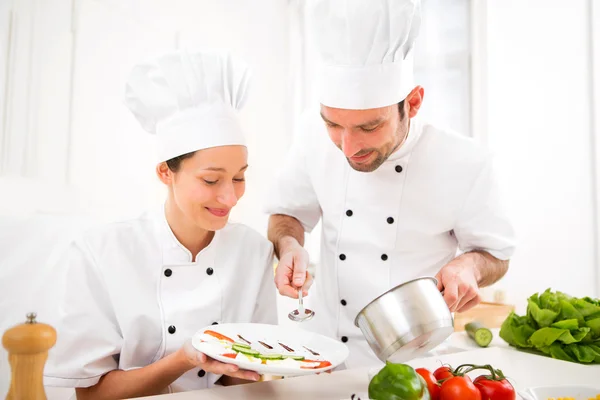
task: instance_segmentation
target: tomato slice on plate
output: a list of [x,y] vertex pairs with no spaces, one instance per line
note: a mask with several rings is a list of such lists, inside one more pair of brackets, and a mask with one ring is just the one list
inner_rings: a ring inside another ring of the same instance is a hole
[[204,333],[212,336],[220,340],[221,340],[230,341],[228,342],[235,343],[233,342],[235,341],[230,338],[217,332],[210,330],[205,330]]
[[303,362],[312,363],[319,363],[319,365],[313,366],[302,366],[299,368],[306,369],[317,369],[324,368],[332,365],[331,364],[329,361],[305,360],[301,361]]

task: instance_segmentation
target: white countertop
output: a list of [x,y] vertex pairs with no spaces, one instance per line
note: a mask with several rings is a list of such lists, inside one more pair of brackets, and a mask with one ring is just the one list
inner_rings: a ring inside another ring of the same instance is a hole
[[[518,390],[536,386],[550,386],[574,384],[600,387],[600,365],[583,365],[566,362],[515,350],[507,345],[498,335],[498,330],[494,330],[495,338],[488,348],[480,348],[463,333],[454,333],[444,344],[437,348],[436,355],[406,362],[415,368],[420,367],[435,369],[445,362],[457,367],[461,363],[490,364],[502,370]],[[369,381],[369,373],[374,371],[370,368],[338,371],[328,374],[315,375],[254,383],[229,387],[224,387],[151,397],[152,399],[177,400],[189,400],[201,398],[205,400],[230,399],[258,399],[262,400],[277,399],[295,400],[318,399],[349,399],[353,393],[365,400]]]

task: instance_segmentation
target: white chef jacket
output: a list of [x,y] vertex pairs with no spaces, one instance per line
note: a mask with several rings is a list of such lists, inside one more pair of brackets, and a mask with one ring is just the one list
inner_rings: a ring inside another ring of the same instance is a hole
[[[60,301],[60,315],[52,325],[57,329],[57,343],[50,351],[44,374],[45,386],[88,387],[97,383],[101,376],[115,369],[128,370],[146,366],[177,350],[202,327],[216,323],[238,322],[277,323],[275,289],[273,278],[273,249],[271,243],[258,233],[241,224],[230,223],[215,233],[212,242],[197,255],[196,261],[192,263],[192,255],[176,238],[169,227],[162,208],[158,211],[146,213],[139,218],[94,230],[72,244],[65,259],[65,289]],[[220,377],[196,368],[185,373],[170,386],[168,393],[211,387]]]
[[316,266],[315,283],[305,301],[316,314],[312,320],[302,323],[304,327],[340,340],[348,345],[351,353],[346,363],[347,368],[382,365],[353,321],[361,309],[382,293],[408,280],[423,276],[434,276],[443,266],[462,252],[481,249],[502,260],[510,258],[514,251],[515,241],[513,229],[500,203],[490,154],[471,139],[424,123],[417,118],[411,119],[408,137],[402,146],[373,173],[358,172],[351,168],[343,154],[331,141],[317,109],[302,118],[295,141],[266,202],[266,211],[270,214],[285,214],[297,218],[309,233],[322,218],[320,259]]

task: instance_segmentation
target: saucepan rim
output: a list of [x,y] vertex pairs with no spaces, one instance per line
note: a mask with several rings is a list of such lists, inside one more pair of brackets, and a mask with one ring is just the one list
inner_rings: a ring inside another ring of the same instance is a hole
[[436,278],[429,276],[422,277],[416,278],[402,283],[390,289],[378,296],[361,309],[355,318],[354,323],[356,327],[360,327],[358,324],[358,320],[361,315],[371,305],[387,294],[401,287],[409,284],[416,281],[425,280],[431,280],[435,283],[436,287],[438,282]]

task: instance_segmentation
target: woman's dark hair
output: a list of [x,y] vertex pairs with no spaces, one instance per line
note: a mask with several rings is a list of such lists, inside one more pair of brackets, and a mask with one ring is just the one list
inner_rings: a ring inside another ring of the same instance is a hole
[[193,156],[196,152],[190,152],[170,159],[166,161],[167,164],[169,168],[172,172],[178,172],[181,166],[182,161]]

